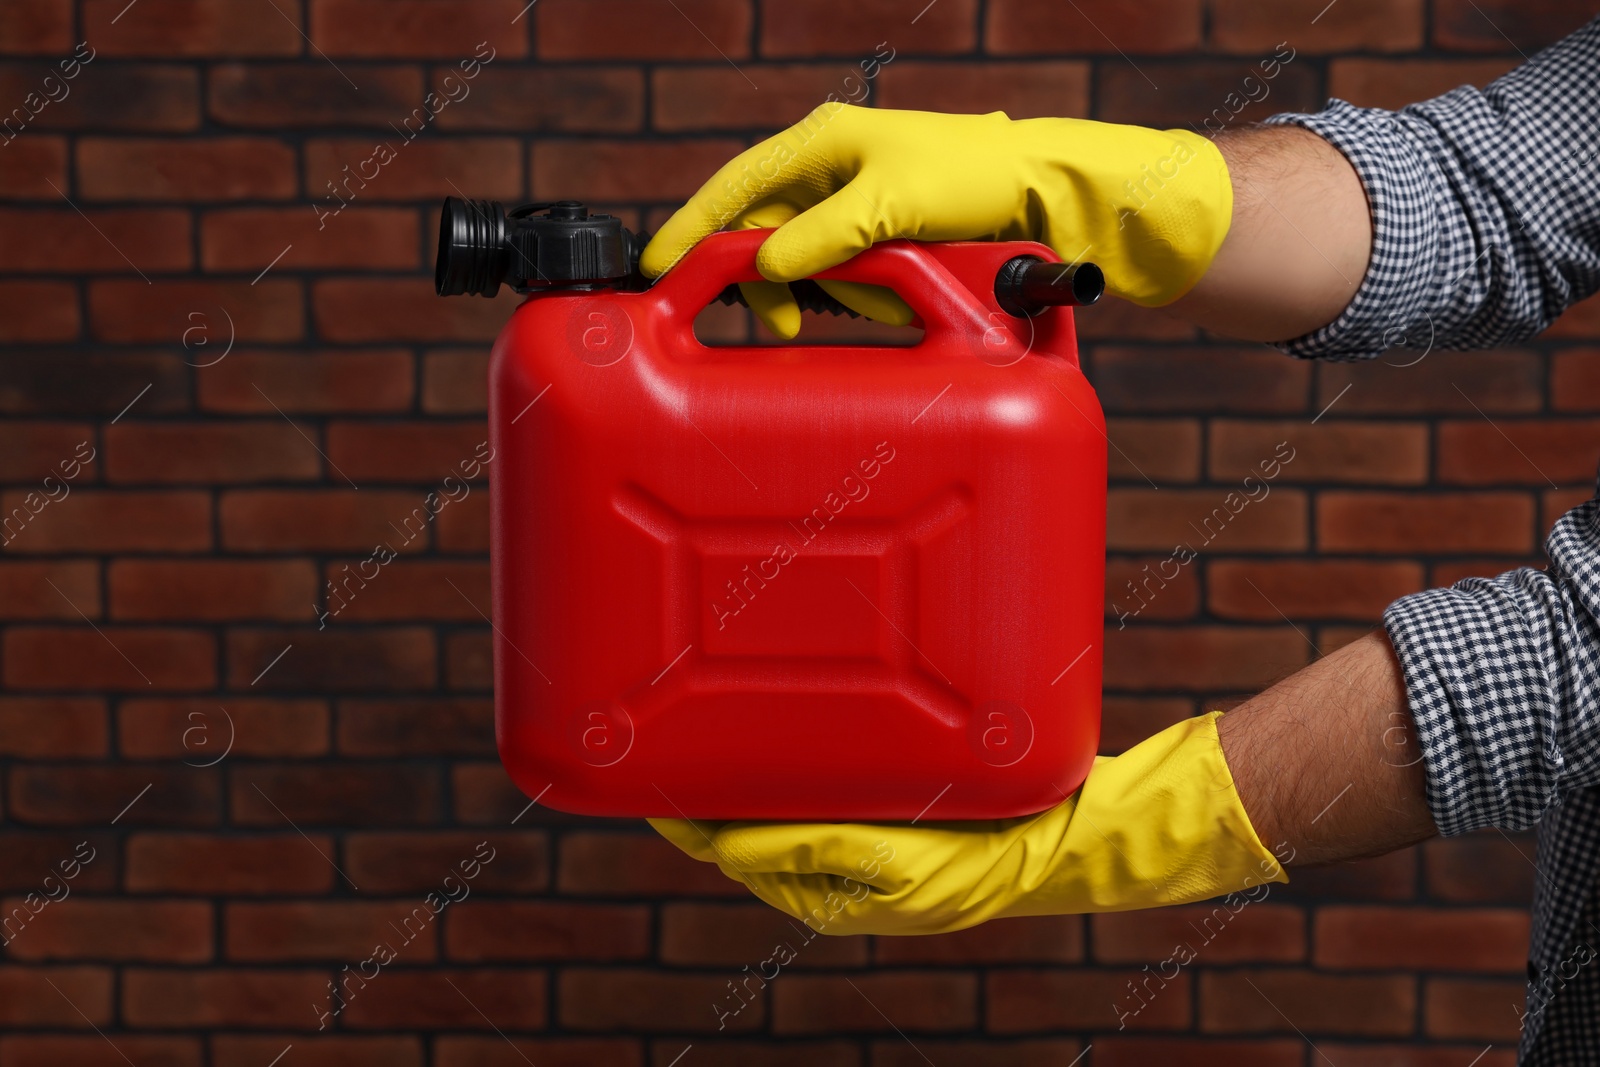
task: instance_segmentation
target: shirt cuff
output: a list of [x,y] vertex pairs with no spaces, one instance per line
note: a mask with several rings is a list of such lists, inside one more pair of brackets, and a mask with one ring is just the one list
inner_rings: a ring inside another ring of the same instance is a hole
[[[1426,310],[1433,282],[1430,266],[1438,260],[1441,236],[1437,204],[1440,179],[1406,131],[1403,118],[1394,112],[1356,107],[1340,99],[1331,99],[1326,109],[1316,114],[1283,113],[1266,119],[1265,125],[1295,124],[1317,134],[1345,155],[1362,181],[1373,222],[1373,244],[1368,266],[1349,305],[1333,322],[1313,332],[1273,346],[1295,357],[1350,361],[1371,359],[1390,349],[1401,349],[1400,361],[1418,360],[1432,346],[1434,325]],[[1315,235],[1303,235],[1315,246]]]
[[[1550,675],[1540,651],[1549,647],[1548,637],[1530,632],[1530,616],[1559,614],[1555,587],[1543,573],[1525,568],[1493,578],[1467,578],[1452,587],[1419,592],[1398,599],[1384,612],[1383,623],[1403,672],[1408,705],[1426,776],[1426,799],[1440,834],[1451,836],[1482,828],[1523,829],[1535,823],[1551,801],[1563,768]],[[1398,718],[1388,729],[1403,732],[1407,725]]]

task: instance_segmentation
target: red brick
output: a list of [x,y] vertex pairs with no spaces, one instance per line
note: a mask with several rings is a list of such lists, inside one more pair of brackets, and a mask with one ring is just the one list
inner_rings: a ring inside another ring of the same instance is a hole
[[351,207],[333,219],[320,220],[312,210],[304,206],[290,208],[234,209],[206,213],[202,224],[201,261],[207,271],[242,271],[253,274],[266,269],[351,268],[360,270],[415,269],[418,265],[419,230],[417,213],[409,209]]
[[446,509],[438,517],[437,548],[444,552],[478,553],[487,552],[489,548],[488,520],[489,516],[489,499],[487,494],[475,494]]
[[445,951],[450,959],[464,962],[555,961],[597,961],[641,959],[650,954],[652,937],[649,911],[641,906],[538,901],[530,902],[478,902],[469,900],[452,907],[445,917]]
[[[892,966],[1078,963],[1084,956],[1084,925],[1080,916],[1040,916],[993,920],[978,927],[947,934],[913,937],[876,938],[873,960],[875,964]],[[853,943],[856,939],[826,938],[827,942]],[[806,948],[802,954],[811,962],[815,948]]]
[[0,12],[0,51],[10,54],[48,54],[71,51],[73,44],[73,5],[71,0],[37,0],[28,4],[9,5]]
[[[66,168],[67,154],[65,138],[25,134],[5,143],[4,149],[9,166],[0,171],[0,195],[12,199],[36,199],[59,200],[62,191],[67,188]],[[3,9],[5,14],[28,10],[20,5]],[[0,28],[0,41],[8,40],[5,31]]]
[[1600,448],[1600,420],[1556,419],[1545,417],[1537,421],[1472,419],[1441,422],[1438,427],[1438,481],[1444,484],[1484,485],[1489,484],[1513,484],[1586,483],[1592,487]]
[[1484,980],[1432,978],[1426,982],[1424,998],[1424,1028],[1428,1037],[1461,1040],[1471,1039],[1515,1044],[1519,1038],[1526,990],[1525,979],[1507,980]]
[[1295,619],[1348,619],[1376,622],[1390,602],[1401,596],[1424,588],[1422,565],[1410,562],[1325,560],[1291,561],[1220,560],[1210,563],[1207,572],[1208,608],[1220,618],[1270,622],[1279,621],[1286,615]]
[[919,12],[890,0],[819,0],[800,8],[774,0],[760,0],[761,22],[761,53],[766,56],[835,56],[857,60],[915,55],[947,54],[972,51],[976,42],[976,0],[944,0]]
[[56,341],[75,340],[80,334],[79,301],[76,285],[66,282],[44,281],[0,281],[0,343]]
[[212,909],[210,903],[182,901],[133,901],[70,897],[47,905],[35,914],[20,898],[9,898],[0,903],[0,910],[7,921],[8,955],[17,960],[85,960],[131,962],[199,963],[212,958]]
[[[1539,528],[1541,532],[1541,545],[1544,536],[1558,519],[1574,508],[1589,501],[1595,495],[1593,487],[1581,487],[1567,489],[1547,490],[1540,494],[1540,504],[1541,516]],[[1542,567],[1542,559],[1534,562]]]
[[1201,434],[1199,421],[1190,419],[1113,418],[1106,420],[1108,471],[1110,479],[1145,485],[1197,481],[1200,469]]
[[21,689],[88,690],[102,689],[139,690],[149,687],[174,690],[201,690],[217,684],[213,635],[199,630],[137,628],[108,626],[97,629],[11,627],[3,638],[5,685]]
[[[331,1035],[308,1036],[296,1035],[292,1042],[295,1067],[421,1067],[424,1062],[422,1043],[416,1036],[359,1036]],[[291,1042],[276,1036],[262,1037],[218,1034],[212,1038],[213,1064],[217,1067],[260,1067],[282,1053]]]
[[1099,750],[1101,754],[1116,755],[1166,728],[1195,714],[1195,707],[1188,698],[1139,698],[1106,696],[1103,701],[1101,734]]
[[540,59],[595,59],[616,58],[654,60],[666,55],[678,59],[714,59],[726,56],[735,61],[748,56],[752,13],[747,0],[677,0],[677,10],[646,0],[546,0],[531,11]]
[[422,408],[432,414],[484,414],[487,410],[487,388],[488,354],[480,350],[443,350],[427,353],[423,358]]
[[310,561],[116,560],[107,569],[111,617],[121,620],[304,620],[312,615],[317,589],[316,571]]
[[1505,350],[1432,354],[1422,359],[1398,349],[1373,360],[1351,363],[1325,363],[1318,365],[1315,408],[1333,418],[1359,414],[1431,414],[1457,412],[1466,414],[1539,411],[1543,402],[1543,362],[1537,353],[1521,350]]
[[783,981],[772,984],[772,1030],[778,1034],[905,1031],[914,1032],[964,1031],[977,1025],[977,976],[964,973],[926,971],[873,971],[847,981],[842,976],[784,975]]
[[295,195],[294,150],[282,142],[260,138],[220,137],[203,141],[160,139],[119,140],[89,137],[79,142],[77,154],[79,189],[86,200],[193,201],[208,202],[247,199],[284,199]]
[[1403,975],[1363,977],[1331,976],[1306,971],[1274,969],[1202,973],[1200,980],[1200,1030],[1209,1033],[1281,1033],[1330,1031],[1371,1036],[1401,1036],[1411,1033],[1417,1002],[1416,979]]
[[[666,964],[740,968],[745,965],[758,972],[785,945],[792,958],[778,964],[784,968],[860,966],[867,962],[866,939],[822,936],[765,904],[724,904],[693,902],[665,904],[661,909],[660,958]],[[923,942],[928,938],[896,939]]]
[[1527,494],[1490,492],[1417,494],[1327,491],[1319,495],[1317,534],[1322,551],[1429,553],[1434,552],[1526,552],[1533,546],[1533,502]]
[[1103,678],[1108,689],[1144,690],[1185,688],[1202,689],[1255,690],[1305,665],[1312,651],[1304,638],[1289,627],[1208,627],[1138,626],[1123,630],[1107,629]]
[[1514,3],[1509,0],[1437,0],[1434,6],[1433,41],[1439,47],[1456,51],[1503,52],[1512,49],[1528,53],[1554,43],[1588,21],[1589,12],[1558,0],[1522,0]]
[[[444,67],[436,71],[432,83],[435,93],[460,95],[464,83],[468,95],[440,112],[436,121],[443,130],[496,130],[524,134],[551,133],[626,132],[640,129],[643,121],[645,80],[642,71],[621,67],[504,67],[493,65],[482,68],[475,79],[464,80],[459,70]],[[453,75],[455,79],[447,87],[443,80]]]
[[80,1037],[54,1036],[24,1036],[0,1037],[0,1061],[11,1067],[125,1067],[130,1060],[144,1067],[202,1067],[202,1044],[198,1038],[137,1036],[118,1033],[114,1046],[99,1034]]
[[1210,0],[1210,41],[1216,49],[1253,56],[1270,56],[1281,42],[1289,42],[1298,53],[1323,54],[1349,51],[1370,52],[1404,52],[1417,50],[1423,43],[1424,0],[1351,0],[1320,10],[1313,2],[1252,7],[1247,0]]
[[[105,342],[146,342],[176,346],[199,342],[202,335],[189,332],[195,329],[212,330],[207,344],[224,344],[222,330],[231,323],[231,336],[240,341],[296,341],[304,335],[303,294],[300,282],[267,278],[254,285],[244,281],[159,281],[149,285],[138,279],[93,281],[89,287],[89,304],[95,338]],[[211,350],[189,349],[197,364],[216,359]]]
[[[1210,426],[1209,470],[1212,480],[1225,481],[1253,477],[1256,483],[1275,481],[1307,483],[1423,484],[1428,478],[1428,429],[1423,423],[1358,422],[1329,419],[1313,425],[1303,421],[1275,421],[1213,420]],[[1275,470],[1275,480],[1265,476]]]
[[42,561],[38,562],[0,561],[0,617],[8,619],[36,619],[79,620],[79,611],[91,618],[99,618],[101,614],[99,565],[90,561]]
[[1585,412],[1600,411],[1600,357],[1600,349],[1588,348],[1566,348],[1551,356],[1550,373],[1551,407],[1556,410]]
[[1095,959],[1101,962],[1119,964],[1160,963],[1191,958],[1207,965],[1243,962],[1300,962],[1306,958],[1306,915],[1302,909],[1242,896],[1209,904],[1163,908],[1147,912],[1124,912],[1096,915],[1091,920]]
[[108,738],[106,709],[102,700],[89,698],[41,698],[0,696],[0,756],[49,759],[102,757],[106,755]]
[[196,376],[198,404],[204,410],[234,414],[257,413],[367,413],[403,411],[410,408],[415,390],[411,355],[403,350],[333,350],[309,352],[270,352],[238,350]]
[[1213,134],[1223,128],[1237,129],[1279,112],[1317,112],[1325,102],[1317,70],[1303,59],[1280,65],[1275,78],[1265,79],[1262,65],[1270,56],[1263,55],[1258,59],[1159,61],[1140,59],[1134,64],[1106,59],[1097,68],[1094,117],[1100,121],[1144,124],[1162,128],[1194,129]]
[[[503,1037],[497,1035],[481,1037],[461,1036],[441,1036],[434,1041],[434,1067],[525,1067],[528,1061],[544,1067],[639,1067],[644,1062],[637,1042],[625,1039],[612,1039]],[[707,1061],[703,1067],[714,1067]]]
[[[1411,103],[1431,99],[1462,85],[1485,86],[1520,63],[1520,57],[1477,60],[1447,60],[1413,57],[1397,60],[1386,60],[1355,57],[1333,59],[1329,66],[1329,94],[1358,106],[1397,110]],[[1387,357],[1398,363],[1407,361],[1402,353]],[[1454,353],[1444,363],[1454,362]]]
[[1093,351],[1089,376],[1107,412],[1193,412],[1255,414],[1302,412],[1307,409],[1311,370],[1308,363],[1257,349],[1199,348],[1168,346],[1152,349],[1097,346]]
[[1600,293],[1581,300],[1567,308],[1544,332],[1541,336],[1548,339],[1569,338],[1592,338],[1600,335]]
[[994,54],[1125,53],[1136,55],[1185,52],[1199,48],[1202,19],[1199,0],[1160,0],[1154,3],[1116,3],[1095,6],[1092,18],[1081,10],[1070,11],[1020,0],[995,0],[989,5],[985,47]]
[[411,901],[357,902],[282,902],[229,904],[224,911],[226,958],[246,962],[282,962],[324,960],[335,962],[355,962],[370,956],[377,945],[388,945],[401,964],[428,963],[437,959],[438,929],[442,919],[424,900]]
[[[76,490],[58,503],[52,503],[17,531],[15,526],[7,528],[7,549],[16,552],[125,552],[204,549],[210,545],[210,507],[207,495],[197,492],[139,492]],[[23,503],[25,493],[15,490],[0,496],[0,511],[9,518]]]
[[561,837],[556,885],[559,892],[587,896],[650,896],[654,897],[713,896],[748,898],[748,889],[722,875],[715,865],[696,861],[654,833],[575,831]]
[[436,822],[440,799],[439,780],[433,768],[392,764],[346,764],[333,776],[314,763],[233,766],[229,785],[231,815],[236,825],[281,828],[290,820],[297,825],[353,825],[374,827]]
[[1458,903],[1500,903],[1526,906],[1532,899],[1536,871],[1534,842],[1524,837],[1520,840],[1504,836],[1497,831],[1433,841],[1421,846],[1427,890],[1432,899]]
[[193,239],[189,212],[174,210],[88,210],[82,215],[70,207],[0,210],[0,241],[8,250],[6,270],[42,273],[133,273],[136,269],[148,272],[189,270],[193,265]]
[[363,65],[358,69],[360,91],[353,90],[340,70],[318,58],[313,63],[219,63],[209,68],[207,109],[210,116],[229,126],[268,129],[303,126],[382,127],[405,116],[421,103],[425,91],[422,73],[416,67]]
[[782,128],[799,121],[831,95],[844,100],[843,78],[852,77],[850,83],[858,97],[864,90],[859,70],[810,64],[743,66],[737,70],[725,63],[703,66],[675,66],[655,69],[652,82],[652,127],[665,131]]
[[[432,141],[421,136],[409,141],[400,133],[382,139],[366,138],[315,139],[306,143],[304,172],[307,191],[321,211],[307,210],[331,229],[342,221],[341,203],[430,199],[459,194],[466,189],[475,197],[516,201],[524,191],[520,145],[513,138],[456,138]],[[394,158],[379,164],[378,145],[387,145]]]
[[1317,1048],[1342,1067],[1459,1067],[1463,1063],[1472,1063],[1474,1056],[1482,1056],[1472,1067],[1514,1067],[1517,1058],[1515,1048],[1491,1050],[1475,1045],[1441,1046],[1389,1045],[1358,1045],[1321,1041]]
[[217,772],[184,767],[116,766],[55,766],[17,765],[10,771],[8,785],[9,816],[12,821],[48,825],[106,825],[116,818],[119,826],[158,825],[204,826],[217,824],[220,814]]
[[317,282],[312,290],[316,332],[322,339],[333,342],[427,342],[492,341],[516,307],[514,296],[504,289],[502,300],[438,300],[429,281],[421,277],[402,279],[337,279]]
[[1314,931],[1316,964],[1323,968],[1404,969],[1504,973],[1518,973],[1525,968],[1530,927],[1527,913],[1508,909],[1459,909],[1432,911],[1418,908],[1324,907],[1317,912]]
[[448,687],[453,690],[478,691],[487,692],[493,687],[492,648],[489,631],[484,631],[451,634],[446,640],[446,679]]
[[[436,678],[435,647],[432,631],[419,627],[356,631],[302,629],[234,630],[227,634],[228,675],[230,687],[242,689],[253,687],[262,692],[285,691],[390,692],[432,688]],[[295,646],[274,664],[273,660],[289,645]]]
[[0,890],[25,894],[44,890],[44,878],[49,874],[61,879],[70,874],[71,892],[79,894],[102,893],[119,889],[120,885],[116,859],[120,846],[113,827],[110,833],[101,831],[49,832],[16,829],[0,834],[0,846],[6,849],[6,866],[0,873]]
[[536,823],[545,817],[511,781],[502,765],[497,761],[493,763],[458,762],[451,769],[451,791],[454,802],[453,814],[456,821],[465,825],[502,827],[526,814],[525,826]]
[[75,1030],[109,1025],[112,1015],[113,975],[110,969],[94,967],[22,967],[0,966],[0,1024],[29,1027],[55,1027]]
[[319,699],[272,699],[230,696],[223,698],[137,698],[124,700],[118,710],[118,735],[121,754],[135,758],[181,760],[197,767],[219,762],[224,752],[240,756],[316,756],[328,752],[329,716],[325,702]]
[[1531,566],[1542,570],[1543,560],[1526,559],[1508,559],[1456,560],[1434,564],[1429,570],[1428,587],[1442,587],[1452,585],[1466,577],[1483,577],[1492,578],[1519,567]]
[[[179,65],[111,63],[96,59],[86,66],[80,63],[78,76],[68,83],[70,95],[45,105],[30,121],[27,130],[103,130],[121,133],[186,132],[198,129],[200,119],[198,71]],[[0,93],[8,108],[15,107],[31,93],[42,92],[45,77],[59,78],[72,67],[61,67],[63,59],[48,63],[8,63],[0,72]]]
[[517,58],[527,53],[527,33],[517,20],[523,5],[519,0],[482,0],[469,6],[440,4],[427,0],[319,0],[311,5],[310,38],[315,48],[334,56],[439,58],[458,61],[476,56],[482,61]]
[[337,742],[340,754],[358,756],[486,756],[495,754],[493,701],[471,698],[420,698],[384,700],[359,699],[339,702]]
[[1090,310],[1074,311],[1075,328],[1080,341],[1095,340],[1122,342],[1137,340],[1155,340],[1175,342],[1193,342],[1197,336],[1196,328],[1162,309],[1146,308],[1124,301],[1101,301]]
[[[469,873],[477,865],[471,884],[475,893],[524,893],[544,891],[549,886],[550,844],[548,836],[539,831],[497,829],[489,832],[381,833],[353,833],[344,838],[344,868],[365,893],[421,893],[437,888],[444,872],[459,871]],[[478,859],[483,845],[488,845],[487,859]]]
[[[937,1039],[919,1038],[914,1044],[897,1037],[872,1042],[871,1067],[925,1067],[928,1062],[962,1065],[966,1067],[1058,1067],[1072,1064],[1074,1057],[1081,1057],[1084,1051],[1079,1042],[1071,1039],[1047,1039],[1014,1041]],[[794,1067],[823,1062],[844,1066],[857,1064],[856,1060],[849,1058],[854,1050],[843,1050],[837,1059],[794,1059]],[[1101,1039],[1095,1038],[1095,1049],[1101,1047]],[[730,1065],[741,1061],[729,1059]]]
[[136,834],[128,840],[125,862],[126,890],[137,893],[177,893],[202,895],[257,896],[320,894],[332,888],[337,876],[325,857],[335,855],[331,838],[315,833],[306,837],[287,830],[281,834],[255,834],[247,837],[200,834]]
[[[1181,1064],[1185,1067],[1238,1067],[1241,1063],[1253,1067],[1301,1067],[1305,1054],[1305,1042],[1298,1039],[1245,1041],[1196,1038],[1126,1037],[1097,1037],[1094,1043],[1095,1067],[1143,1067],[1147,1064]],[[1344,1065],[1347,1061],[1340,1059],[1337,1063]]]
[[[1253,501],[1244,494],[1243,487],[1222,486],[1194,490],[1115,488],[1108,493],[1108,547],[1114,551],[1160,551],[1172,555],[1180,545],[1195,551],[1303,550],[1307,545],[1307,499],[1303,491],[1279,488]],[[1229,507],[1230,493],[1237,513]]]
[[[370,552],[380,544],[388,544],[395,552],[414,552],[426,547],[428,536],[427,510],[419,493],[342,490],[320,491],[255,490],[224,493],[221,500],[220,515],[223,547],[235,551]],[[419,516],[408,527],[405,520],[415,514]],[[441,516],[449,514],[451,507],[446,507]]]
[[1044,117],[1087,117],[1089,108],[1089,65],[1083,62],[1061,61],[986,63],[928,63],[913,61],[895,61],[883,68],[875,81],[874,104],[889,108],[975,114],[1003,111],[1013,119]]
[[723,164],[743,149],[742,142],[729,138],[708,138],[667,142],[635,142],[616,140],[577,140],[547,139],[537,142],[532,151],[532,190],[537,199],[548,200],[573,197],[595,202],[614,200],[685,201]]
[[545,1027],[548,992],[544,973],[524,968],[493,970],[398,970],[382,973],[381,982],[363,996],[351,997],[340,1019],[350,1029],[385,1028],[471,1030],[536,1030]]
[[985,985],[986,1031],[995,1034],[1012,1034],[1056,1030],[1110,1029],[1119,1026],[1119,1002],[1125,1027],[1139,1030],[1187,1028],[1191,1021],[1192,988],[1190,975],[1181,972],[1170,981],[1152,976],[1142,1011],[1138,1010],[1140,1002],[1128,985],[1145,979],[1147,971],[1028,970],[1006,969],[989,972]]
[[1284,899],[1299,901],[1320,901],[1329,899],[1401,901],[1413,899],[1417,889],[1417,849],[1411,848],[1391,853],[1385,856],[1326,866],[1296,868],[1289,884],[1274,887],[1274,892]]
[[[765,1000],[758,999],[734,1014],[735,1003],[727,985],[733,975],[680,973],[661,970],[567,968],[560,972],[557,989],[557,1012],[560,1025],[569,1030],[621,1033],[649,1033],[661,1030],[710,1032],[718,1029],[715,1005],[726,1002],[725,1030],[744,1033],[760,1027],[765,1017]],[[800,977],[784,975],[784,985]]]
[[326,1004],[328,976],[320,970],[172,969],[155,970],[127,969],[122,977],[122,1013],[125,1023],[144,1028],[177,1027],[244,1027],[282,1029],[314,1029],[317,1020],[312,1005]]
[[68,349],[13,349],[0,367],[0,414],[58,414],[115,416],[131,405],[142,414],[188,410],[188,370],[178,356],[166,353],[128,350],[87,352]]
[[114,483],[152,484],[175,483],[236,484],[240,483],[315,480],[322,476],[322,460],[313,441],[308,441],[303,431],[281,418],[276,420],[233,421],[222,423],[158,423],[130,421],[106,428],[104,433],[107,480]]
[[302,49],[297,7],[241,5],[227,0],[144,0],[129,10],[125,0],[85,0],[83,34],[108,56],[262,56],[299,54]]
[[[1117,618],[1120,612],[1134,613],[1143,621],[1168,621],[1194,618],[1200,603],[1199,569],[1196,565],[1183,567],[1170,579],[1163,577],[1162,566],[1167,557],[1141,557],[1133,559],[1113,558],[1106,560],[1106,618]],[[1170,575],[1174,568],[1169,562],[1164,570]]]
[[484,480],[495,453],[487,444],[487,426],[481,419],[462,422],[429,420],[416,422],[332,422],[327,431],[327,450],[331,460],[358,482],[373,481],[436,483],[452,476],[458,496],[465,480]]
[[41,487],[59,496],[62,483],[71,483],[68,489],[98,480],[98,468],[92,465],[98,457],[92,444],[95,436],[93,426],[77,423],[13,421],[0,426],[0,479],[10,482],[42,482],[49,477],[50,485]]

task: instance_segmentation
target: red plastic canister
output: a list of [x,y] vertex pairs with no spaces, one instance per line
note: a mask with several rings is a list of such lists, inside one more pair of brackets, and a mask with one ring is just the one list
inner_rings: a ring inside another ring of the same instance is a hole
[[756,279],[755,258],[764,230],[713,235],[648,291],[559,291],[532,296],[515,313],[495,343],[490,372],[496,724],[501,759],[520,788],[550,807],[576,813],[721,819],[980,819],[1024,815],[1056,804],[1083,782],[1097,749],[1100,709],[1107,437],[1096,396],[1079,369],[1072,312],[1054,308],[1027,319],[1002,313],[993,292],[999,265],[1020,254],[1057,258],[1036,244],[885,242],[819,277],[890,286],[911,305],[926,333],[914,347],[812,346],[707,347],[694,337],[693,318],[730,282]]

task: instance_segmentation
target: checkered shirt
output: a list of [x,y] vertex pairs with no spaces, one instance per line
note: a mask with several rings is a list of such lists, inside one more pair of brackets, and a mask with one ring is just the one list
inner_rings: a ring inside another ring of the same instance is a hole
[[[1427,800],[1441,833],[1452,836],[1488,826],[1514,831],[1538,824],[1538,871],[1519,1064],[1600,1067],[1600,624],[1600,501],[1600,495],[1562,516],[1547,539],[1548,570],[1520,569],[1403,597],[1386,609],[1383,622],[1400,661],[1426,770]],[[1335,99],[1319,114],[1274,116],[1269,123],[1295,123],[1321,135],[1349,158],[1365,187],[1376,231],[1369,268],[1349,306],[1332,324],[1279,347],[1298,358],[1366,360],[1400,344],[1409,362],[1421,348],[1484,349],[1523,340],[1545,328],[1569,305],[1600,289],[1600,18],[1481,91],[1467,85],[1397,112],[1359,108]]]

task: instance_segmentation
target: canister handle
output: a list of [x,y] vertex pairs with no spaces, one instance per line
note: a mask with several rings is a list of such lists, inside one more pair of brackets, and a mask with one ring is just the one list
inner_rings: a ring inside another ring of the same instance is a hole
[[[903,238],[876,244],[847,261],[813,276],[817,280],[836,280],[883,286],[892,289],[911,307],[930,339],[942,336],[979,336],[994,331],[993,309],[945,267],[926,247]],[[762,280],[756,268],[756,252],[772,230],[762,229],[717,233],[700,242],[654,288],[655,294],[682,332],[692,336],[692,322],[702,309],[730,283]]]

